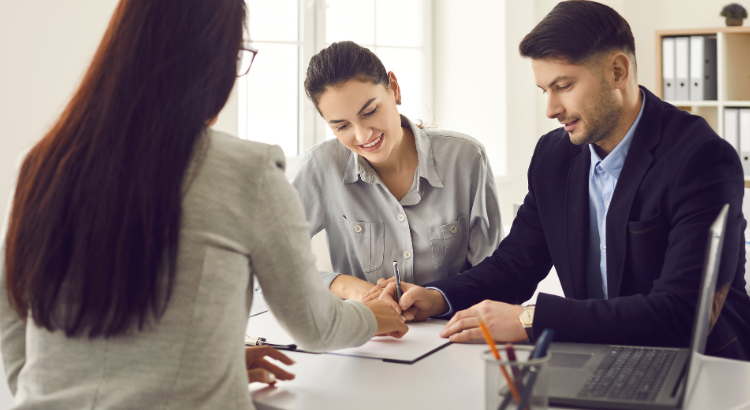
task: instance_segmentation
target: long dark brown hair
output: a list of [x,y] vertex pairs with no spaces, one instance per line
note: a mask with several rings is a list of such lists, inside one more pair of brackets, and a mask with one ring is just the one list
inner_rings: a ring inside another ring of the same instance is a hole
[[[338,86],[352,79],[368,82],[388,88],[390,81],[388,73],[380,59],[370,50],[351,41],[344,41],[333,43],[312,57],[308,66],[304,86],[307,97],[314,105],[322,117],[318,106],[321,96],[328,88]],[[420,121],[416,122],[417,127],[423,129],[427,127]]]
[[110,336],[127,332],[137,324],[141,330],[150,313],[159,318],[166,309],[174,283],[181,214],[182,183],[196,143],[205,130],[207,120],[216,117],[226,102],[236,79],[237,60],[242,41],[246,11],[244,0],[121,0],[81,85],[55,125],[29,153],[20,170],[6,240],[6,277],[9,302],[24,320],[29,310],[35,323],[51,331],[62,328],[67,335]]
[[351,41],[334,42],[311,58],[307,71],[304,85],[307,96],[319,110],[318,105],[321,95],[330,87],[334,87],[342,84],[349,80],[354,78],[377,85],[388,87],[389,83],[388,73],[381,61],[373,52]]

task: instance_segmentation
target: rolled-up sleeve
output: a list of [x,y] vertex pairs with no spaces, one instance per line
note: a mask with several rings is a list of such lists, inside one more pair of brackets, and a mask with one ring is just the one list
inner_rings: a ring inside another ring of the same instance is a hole
[[482,149],[481,158],[477,165],[476,180],[476,187],[473,198],[469,224],[470,228],[469,248],[467,258],[470,264],[474,266],[493,253],[498,246],[500,241],[504,236],[497,196],[495,181],[486,153]]

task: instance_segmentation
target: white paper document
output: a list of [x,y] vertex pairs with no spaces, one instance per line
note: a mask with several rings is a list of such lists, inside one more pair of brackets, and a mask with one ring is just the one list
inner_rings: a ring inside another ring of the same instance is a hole
[[[362,346],[331,351],[326,353],[331,354],[377,359],[392,362],[411,364],[428,355],[448,345],[449,341],[438,336],[448,321],[443,320],[430,319],[424,322],[408,323],[409,331],[400,339],[389,337],[375,337]],[[246,344],[254,344],[258,338],[263,338],[263,344],[267,344],[282,348],[286,347],[296,349],[295,341],[278,323],[276,318],[269,312],[251,316],[246,329]]]
[[379,359],[391,362],[412,363],[449,344],[449,340],[438,336],[448,321],[433,319],[422,322],[416,322],[408,323],[409,331],[400,339],[389,337],[375,337],[360,347],[342,349],[328,352],[332,354]]

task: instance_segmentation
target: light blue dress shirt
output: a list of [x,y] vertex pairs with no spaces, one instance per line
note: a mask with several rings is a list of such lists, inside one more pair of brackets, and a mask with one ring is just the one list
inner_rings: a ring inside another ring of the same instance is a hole
[[617,145],[613,151],[602,160],[596,152],[593,145],[589,145],[591,160],[589,176],[589,239],[587,281],[587,292],[589,298],[598,299],[608,299],[606,244],[606,216],[635,131],[640,120],[645,106],[645,97],[641,90],[642,100],[640,111],[635,121],[621,142]]

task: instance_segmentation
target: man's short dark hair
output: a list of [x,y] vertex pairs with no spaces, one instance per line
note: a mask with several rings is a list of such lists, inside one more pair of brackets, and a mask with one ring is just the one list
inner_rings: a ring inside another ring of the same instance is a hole
[[558,3],[532,31],[524,37],[519,46],[521,56],[539,60],[544,59],[562,59],[571,64],[583,64],[590,58],[612,50],[621,50],[631,57],[635,67],[635,42],[629,25],[626,20],[610,7],[593,1],[569,0]]

